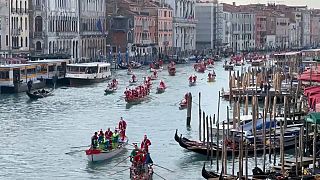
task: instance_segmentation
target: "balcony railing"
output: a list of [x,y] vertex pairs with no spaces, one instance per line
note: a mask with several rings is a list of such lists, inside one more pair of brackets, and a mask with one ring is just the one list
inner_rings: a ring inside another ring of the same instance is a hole
[[12,29],[12,31],[11,32],[13,36],[17,36],[21,35],[22,30],[20,29]]
[[34,37],[37,38],[42,38],[43,36],[43,32],[34,32]]

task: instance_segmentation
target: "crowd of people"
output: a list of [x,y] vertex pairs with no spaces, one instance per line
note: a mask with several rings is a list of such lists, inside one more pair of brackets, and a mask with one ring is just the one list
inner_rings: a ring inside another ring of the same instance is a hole
[[147,137],[147,135],[144,135],[144,139],[141,143],[140,149],[136,143],[132,144],[134,145],[134,149],[132,151],[130,155],[130,160],[132,164],[131,169],[131,173],[132,179],[148,179],[150,176],[152,172],[152,166],[153,162],[150,156],[149,149],[150,144],[151,146],[151,142]]
[[126,138],[126,132],[127,124],[125,120],[124,120],[122,116],[119,122],[118,127],[115,128],[114,132],[111,131],[109,127],[104,133],[102,129],[99,131],[94,133],[94,134],[91,138],[91,149],[95,149],[106,150],[116,149],[119,145],[120,144],[125,142]]
[[129,89],[127,87],[124,93],[125,95],[125,99],[128,101],[144,97],[148,95],[149,95],[151,87],[151,84],[144,83],[143,85],[140,85],[132,89]]

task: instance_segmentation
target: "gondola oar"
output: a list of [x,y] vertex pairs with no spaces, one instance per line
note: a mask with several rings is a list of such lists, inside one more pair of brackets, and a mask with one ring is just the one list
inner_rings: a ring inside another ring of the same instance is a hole
[[162,168],[171,172],[175,172],[169,169],[156,164],[152,164],[158,167]]
[[87,145],[83,146],[73,147],[70,148],[74,148],[72,149],[76,148],[89,147],[91,145]]
[[111,168],[109,169],[112,169],[117,166],[121,163],[128,159],[130,156],[127,157],[115,165]]
[[167,180],[155,172],[152,172],[159,177],[164,180]]
[[116,172],[111,174],[107,174],[109,175],[112,176],[110,175],[115,175],[116,174],[124,171],[130,169],[130,167],[127,167],[127,168]]

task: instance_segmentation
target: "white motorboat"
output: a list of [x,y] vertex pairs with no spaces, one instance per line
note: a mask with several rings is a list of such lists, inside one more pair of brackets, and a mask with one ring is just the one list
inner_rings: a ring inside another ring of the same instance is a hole
[[69,64],[67,65],[66,78],[70,79],[70,84],[73,85],[85,84],[89,84],[97,82],[100,82],[110,78],[111,76],[110,65],[109,63],[99,62],[93,62],[91,63],[85,63]]
[[116,156],[125,150],[126,146],[128,143],[128,138],[125,138],[123,142],[119,142],[119,144],[117,148],[109,150],[91,149],[86,150],[86,154],[89,161],[91,162],[102,161],[110,159]]

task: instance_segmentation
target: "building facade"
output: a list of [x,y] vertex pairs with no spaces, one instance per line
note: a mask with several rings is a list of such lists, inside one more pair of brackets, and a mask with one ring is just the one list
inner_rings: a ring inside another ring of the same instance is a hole
[[30,15],[30,36],[32,40],[30,45],[31,47],[32,54],[68,54],[72,57],[76,59],[80,57],[79,54],[79,6],[78,1],[60,1],[56,0],[52,1],[48,1],[32,0],[32,9]]
[[267,16],[266,16],[262,14],[257,14],[255,18],[255,24],[256,22],[255,31],[255,44],[257,49],[265,49],[267,45]]
[[218,4],[215,2],[197,2],[195,8],[195,14],[198,21],[196,28],[196,48],[199,50],[210,49],[214,49],[216,46],[217,42],[217,22],[218,18],[216,17],[217,13],[217,8]]
[[232,41],[231,46],[234,51],[234,52],[245,51],[251,50],[255,48],[255,28],[254,30],[255,24],[255,15],[254,13],[244,12],[234,12],[236,13],[232,13],[231,17],[233,18],[231,19],[232,25]]
[[10,43],[11,45],[10,41],[9,22],[9,7],[10,5],[7,0],[0,0],[0,58],[5,58],[9,57]]
[[173,47],[174,48],[176,52],[187,51],[195,50],[196,42],[196,27],[197,21],[195,18],[195,8],[196,0],[166,0],[166,3],[170,5],[173,9]]
[[140,56],[144,56],[148,55],[157,54],[157,40],[156,42],[157,35],[156,22],[156,18],[155,16],[151,16],[150,17],[149,12],[140,12],[140,14],[136,14],[134,17],[134,44],[133,44],[136,48],[136,53]]
[[97,60],[101,58],[101,56],[107,54],[107,48],[106,44],[107,40],[106,21],[107,21],[106,16],[106,0],[101,0],[81,1],[79,0],[80,5],[79,18],[80,41],[79,46],[76,41],[76,47],[79,47],[80,55],[81,58],[89,59],[93,59]]
[[157,11],[157,23],[156,21],[157,27],[157,35],[156,39],[158,47],[158,50],[160,54],[167,54],[172,50],[173,44],[172,40],[173,38],[173,13],[172,9],[168,7],[161,6],[156,9]]
[[19,56],[23,54],[26,55],[29,53],[29,1],[27,0],[13,1],[7,1],[8,4],[9,2],[9,28],[10,33],[9,38],[10,54],[12,54],[12,56]]
[[282,15],[276,18],[276,47],[279,48],[283,48],[281,49],[288,48],[289,46],[289,25],[290,25],[289,21],[290,21],[288,17],[285,17],[282,13]]
[[311,43],[310,41],[311,46],[316,47],[320,45],[320,15],[314,14],[313,16],[312,14],[311,21],[311,26],[310,30],[311,34],[310,35]]

